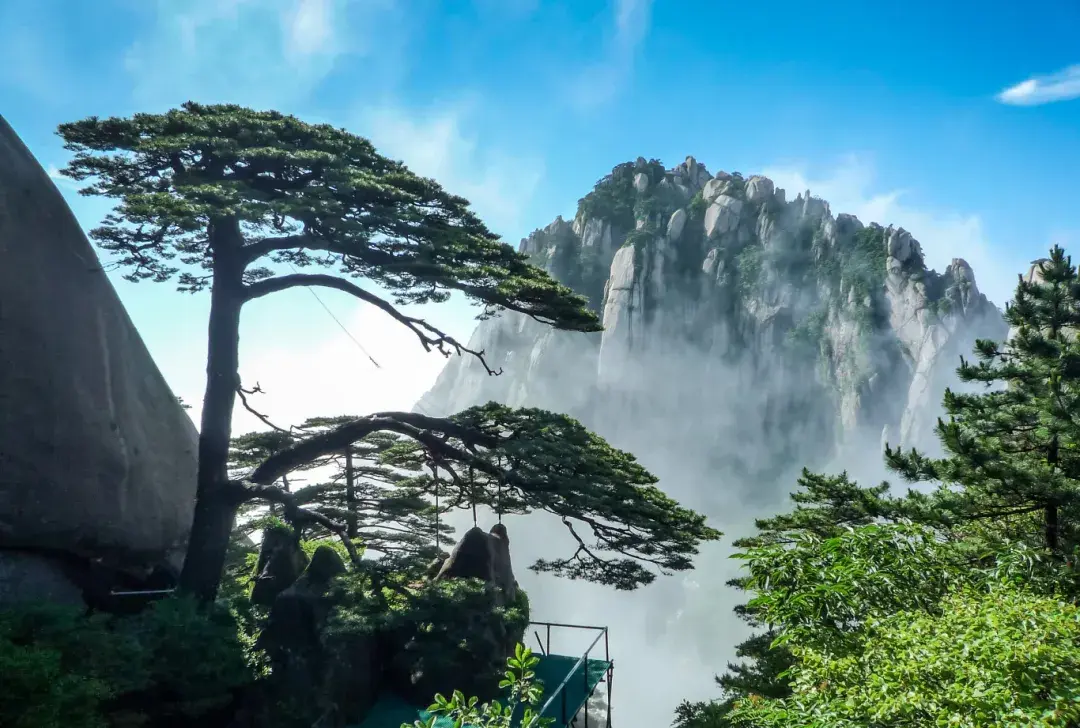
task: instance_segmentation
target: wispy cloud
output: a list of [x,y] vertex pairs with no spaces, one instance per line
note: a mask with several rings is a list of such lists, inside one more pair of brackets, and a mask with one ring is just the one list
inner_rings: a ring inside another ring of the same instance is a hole
[[[311,320],[305,330],[291,330],[279,337],[266,336],[263,327],[252,324],[255,331],[244,337],[241,354],[241,371],[244,383],[259,384],[264,393],[249,398],[252,406],[280,425],[298,424],[309,417],[342,414],[361,415],[379,411],[410,409],[435,380],[447,360],[437,352],[425,352],[410,331],[378,309],[333,291],[314,289],[363,348],[342,332],[308,291],[299,290],[267,299],[263,308],[267,316],[290,305],[310,312]],[[455,305],[439,307],[425,306],[402,308],[406,314],[425,318],[452,335],[466,341],[475,323],[469,315],[460,315]],[[203,376],[176,377],[175,389],[192,407],[191,416],[199,422],[204,382]],[[233,420],[235,433],[266,429],[263,424],[237,404]],[[369,354],[379,365],[372,364]]]
[[303,59],[313,54],[324,53],[334,53],[336,44],[334,10],[332,0],[299,0],[294,7],[286,8],[283,17],[283,24],[285,32],[285,49],[288,57]]
[[828,201],[833,214],[845,213],[854,214],[864,223],[874,222],[906,228],[921,244],[927,264],[938,271],[943,270],[955,257],[966,260],[974,271],[979,289],[1000,307],[1012,297],[1017,274],[1027,269],[1028,261],[1022,252],[1002,253],[1009,248],[991,242],[979,215],[952,210],[933,209],[907,203],[908,193],[900,189],[881,191],[876,181],[876,171],[872,159],[854,154],[846,157],[835,167],[825,173],[811,176],[803,166],[785,166],[766,169],[763,173],[788,192],[788,200],[809,188],[812,195]]
[[524,233],[524,215],[545,170],[541,159],[482,144],[477,134],[467,131],[481,115],[476,104],[462,103],[455,107],[440,107],[436,113],[424,112],[387,105],[368,111],[359,117],[356,131],[370,138],[382,154],[404,161],[415,172],[435,179],[451,192],[469,199],[476,211],[494,231],[514,242],[513,238]]
[[62,175],[58,167],[50,163],[46,170],[48,175],[53,181],[56,186],[62,190],[66,190],[77,191],[81,186],[78,182]]
[[1034,76],[1002,91],[995,97],[1000,103],[1018,106],[1034,106],[1080,98],[1080,65],[1073,65],[1050,75]]
[[592,110],[609,102],[620,93],[630,78],[639,47],[648,35],[650,26],[653,0],[614,0],[612,10],[612,24],[609,38],[605,44],[604,58],[583,70],[577,81],[571,87],[571,103],[580,110]]
[[133,97],[141,105],[172,105],[191,98],[206,101],[230,101],[256,106],[285,106],[301,103],[330,72],[343,54],[368,50],[366,34],[376,31],[375,15],[392,7],[390,0],[368,0],[359,7],[345,0],[157,0],[150,5],[153,13],[151,28],[128,49],[125,64],[134,84]]

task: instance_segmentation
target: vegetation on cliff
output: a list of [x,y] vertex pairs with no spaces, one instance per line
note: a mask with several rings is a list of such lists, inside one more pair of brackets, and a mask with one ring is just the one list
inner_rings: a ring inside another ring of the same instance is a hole
[[[243,725],[284,726],[357,721],[384,678],[415,690],[451,676],[478,690],[497,685],[507,654],[526,672],[532,656],[515,651],[529,618],[528,597],[496,579],[433,578],[447,531],[438,517],[448,509],[489,507],[501,515],[545,512],[564,522],[576,549],[568,556],[541,559],[532,569],[629,590],[648,583],[659,573],[689,570],[700,543],[720,537],[701,516],[669,499],[632,455],[616,449],[566,415],[489,403],[443,419],[405,412],[319,418],[285,429],[254,408],[248,398],[260,390],[242,388],[238,363],[240,313],[250,300],[298,286],[334,287],[380,309],[413,332],[426,350],[485,358],[424,321],[399,312],[402,304],[443,302],[456,290],[483,307],[482,317],[507,308],[562,330],[597,331],[600,322],[585,300],[501,242],[469,211],[468,202],[377,153],[367,141],[342,130],[236,106],[187,104],[167,113],[79,121],[59,127],[73,157],[64,174],[90,183],[82,193],[114,198],[118,206],[91,235],[133,281],[177,279],[183,292],[211,291],[207,386],[203,404],[196,511],[178,593],[135,615],[105,617],[12,610],[0,622],[0,665],[19,667],[20,691],[0,699],[1,722],[18,726]],[[232,438],[231,417],[237,398],[270,429]],[[295,488],[296,473],[322,473],[322,482]],[[310,265],[339,269],[339,275],[295,272]]]
[[1080,721],[1080,651],[1076,647],[1080,626],[1078,569],[1080,480],[1073,454],[1080,432],[1076,418],[1080,402],[1080,347],[1073,334],[1080,319],[1080,277],[1062,250],[1056,247],[1042,269],[1042,281],[1021,281],[1005,316],[1017,334],[1008,342],[978,341],[976,362],[962,361],[958,373],[962,381],[987,384],[987,391],[971,394],[944,392],[947,419],[937,425],[946,456],[937,458],[887,448],[886,463],[906,479],[937,482],[937,489],[890,496],[887,485],[864,489],[845,478],[803,474],[794,512],[759,522],[757,535],[738,543],[749,573],[735,585],[754,595],[741,612],[770,631],[745,643],[741,652],[752,662],[732,667],[720,681],[724,694],[716,703],[682,705],[676,723],[682,727],[831,725],[836,726],[1015,725],[1070,726]]
[[[367,140],[327,125],[312,125],[276,112],[259,112],[237,106],[188,104],[164,114],[137,114],[128,118],[88,119],[59,127],[73,158],[63,172],[76,180],[91,180],[82,193],[116,198],[117,207],[91,235],[136,280],[168,281],[177,275],[182,291],[211,290],[207,380],[200,431],[198,500],[180,587],[206,601],[216,596],[237,511],[247,500],[267,499],[281,503],[289,519],[315,522],[338,533],[349,545],[348,526],[300,505],[291,493],[271,485],[292,471],[335,453],[374,433],[392,433],[415,444],[404,460],[424,460],[457,485],[467,470],[471,496],[506,485],[524,509],[542,507],[567,516],[581,508],[605,548],[633,556],[611,561],[583,544],[570,559],[542,563],[539,567],[630,588],[651,579],[635,558],[685,570],[698,540],[716,537],[696,514],[678,510],[651,485],[655,480],[628,455],[612,449],[568,417],[488,406],[445,421],[407,413],[379,413],[313,434],[270,456],[243,480],[230,479],[228,463],[233,407],[241,386],[238,355],[240,310],[251,300],[299,286],[323,286],[340,290],[381,309],[415,333],[425,349],[483,357],[426,322],[402,314],[394,304],[442,302],[455,290],[490,310],[512,309],[563,330],[594,331],[601,327],[586,301],[497,239],[469,209],[466,201],[377,153]],[[633,521],[626,530],[602,525],[601,519],[637,518],[632,508],[601,514],[587,503],[610,508],[620,487],[641,494],[663,518]],[[343,275],[282,273],[282,267],[337,266]],[[361,278],[390,292],[393,303],[350,281]],[[595,495],[573,489],[593,487]]]

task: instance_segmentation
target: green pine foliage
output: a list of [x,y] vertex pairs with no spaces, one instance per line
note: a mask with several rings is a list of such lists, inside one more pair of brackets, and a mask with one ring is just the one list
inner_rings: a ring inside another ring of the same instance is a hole
[[289,262],[298,267],[340,265],[348,275],[365,278],[394,293],[398,303],[444,302],[453,288],[477,302],[519,310],[574,330],[598,330],[596,316],[582,309],[582,300],[503,243],[469,210],[467,201],[443,190],[435,181],[417,176],[400,163],[380,156],[366,139],[326,124],[310,124],[275,111],[257,111],[234,105],[207,105],[190,102],[163,114],[136,114],[127,118],[88,119],[60,125],[59,132],[73,157],[63,173],[78,181],[92,180],[82,193],[117,199],[117,207],[90,236],[105,250],[114,253],[130,279],[164,281],[177,277],[182,289],[194,292],[208,288],[223,257],[222,234],[236,235],[236,264],[249,285],[272,277],[271,264]]
[[[401,314],[397,306],[445,302],[454,290],[481,307],[480,319],[507,308],[564,331],[595,332],[602,328],[589,300],[562,284],[498,238],[470,211],[468,202],[380,154],[366,139],[325,124],[311,124],[277,112],[191,102],[165,113],[103,119],[94,117],[60,126],[59,132],[73,156],[63,174],[88,183],[81,193],[115,199],[116,207],[90,235],[133,280],[177,281],[182,291],[211,291],[206,389],[200,431],[198,484],[194,518],[180,586],[208,603],[216,597],[230,547],[231,525],[249,500],[268,499],[279,504],[282,516],[306,526],[365,537],[372,548],[397,548],[404,539],[389,537],[388,523],[415,533],[414,548],[431,533],[416,529],[422,491],[409,491],[395,475],[369,473],[362,486],[330,482],[303,493],[289,493],[287,476],[331,457],[351,457],[354,444],[366,438],[370,451],[405,449],[399,459],[426,459],[456,483],[458,470],[477,470],[490,480],[503,480],[529,503],[563,515],[590,502],[585,512],[600,542],[595,550],[582,542],[574,557],[537,566],[563,575],[632,588],[653,578],[640,560],[662,568],[687,569],[698,542],[718,537],[697,515],[681,509],[652,486],[652,476],[569,419],[536,410],[499,411],[495,419],[523,426],[524,437],[497,437],[483,429],[491,423],[429,419],[420,427],[410,413],[384,413],[348,422],[328,421],[303,431],[250,436],[247,443],[232,443],[231,418],[240,387],[239,320],[247,302],[295,287],[320,286],[345,292],[378,308],[414,332],[425,349],[485,358],[425,321]],[[616,207],[629,199],[622,189],[642,168],[655,187],[664,177],[663,166],[654,161],[616,170],[588,202],[616,220],[635,212]],[[642,500],[658,525],[649,527],[633,505],[612,499],[618,477]],[[556,445],[541,453],[537,445],[552,431],[561,431],[572,440]],[[517,453],[530,445],[544,468],[530,467]],[[451,446],[429,437],[434,430],[456,439]],[[416,447],[391,442],[386,433],[412,440]],[[547,489],[551,473],[560,473],[558,490]],[[310,274],[298,270],[313,266],[334,271]],[[500,469],[499,459],[515,461],[516,469]],[[627,558],[604,558],[607,549]],[[633,531],[637,524],[647,525],[643,536]],[[634,525],[614,526],[624,517]]]
[[1016,335],[1008,342],[978,341],[974,363],[962,359],[958,374],[963,381],[987,385],[981,392],[943,394],[947,416],[936,428],[946,453],[938,458],[887,448],[886,463],[908,480],[938,483],[938,488],[892,498],[887,485],[866,489],[847,480],[803,473],[793,512],[757,522],[758,534],[737,543],[748,574],[732,584],[752,594],[740,612],[764,630],[739,648],[751,661],[729,667],[720,701],[683,705],[676,717],[680,728],[815,726],[1074,726],[1080,724],[1080,667],[1077,551],[1078,486],[1076,464],[1080,371],[1075,333],[1080,323],[1080,278],[1063,250],[1055,247],[1041,269],[1041,281],[1021,281],[1005,316]]
[[891,448],[886,453],[889,465],[909,480],[942,482],[932,499],[932,508],[954,523],[989,521],[1000,523],[1011,536],[1024,538],[1059,554],[1072,553],[1080,542],[1080,429],[1076,425],[1080,407],[1080,345],[1074,335],[1080,321],[1080,277],[1061,247],[1055,247],[1042,268],[1043,282],[1020,281],[1013,302],[1006,308],[1006,319],[1017,335],[1006,345],[991,341],[977,342],[977,362],[962,361],[957,373],[962,381],[984,384],[992,390],[974,394],[945,392],[944,405],[950,419],[939,421],[937,431],[948,455],[933,459],[916,452],[903,453]]
[[1073,602],[1037,593],[1024,584],[994,579],[992,574],[957,560],[950,543],[937,541],[926,528],[895,526],[864,526],[828,540],[805,539],[778,560],[772,546],[748,553],[761,616],[784,627],[779,638],[795,658],[785,676],[792,694],[775,700],[753,695],[740,700],[726,718],[734,726],[770,727],[812,725],[855,727],[882,725],[905,727],[935,725],[980,726],[1073,726],[1080,717],[1080,642],[1080,613]]

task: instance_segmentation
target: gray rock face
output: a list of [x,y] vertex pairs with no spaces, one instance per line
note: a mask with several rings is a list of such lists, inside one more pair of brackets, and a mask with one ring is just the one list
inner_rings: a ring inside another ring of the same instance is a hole
[[756,204],[760,204],[773,196],[774,192],[774,184],[770,179],[760,176],[753,176],[747,181],[746,193],[746,197],[749,202]]
[[178,566],[192,515],[195,486],[197,433],[149,355],[78,224],[50,179],[7,123],[0,119],[0,549],[47,549],[95,559],[110,567],[140,571],[167,560]]
[[[715,619],[718,605],[740,599],[724,582],[741,574],[726,556],[730,539],[745,535],[753,519],[791,508],[787,498],[801,467],[834,473],[844,469],[865,485],[883,479],[882,443],[934,450],[933,428],[946,384],[959,390],[954,375],[961,353],[969,353],[976,337],[1000,340],[1006,334],[1002,314],[978,292],[971,269],[959,259],[941,274],[926,268],[917,242],[904,230],[864,224],[850,215],[833,215],[825,202],[806,193],[789,196],[766,178],[708,172],[692,157],[642,192],[633,189],[633,165],[601,182],[612,186],[585,200],[568,236],[549,227],[523,240],[522,249],[567,284],[587,294],[602,318],[605,331],[588,335],[555,332],[520,315],[508,313],[479,324],[470,343],[506,370],[495,378],[467,358],[452,359],[417,408],[438,416],[491,400],[565,412],[636,457],[660,479],[660,486],[680,503],[704,513],[728,536],[717,549],[703,550],[692,577],[702,584],[660,579],[643,594],[610,596],[571,585],[533,590],[533,608],[582,623],[603,623],[617,613],[624,625],[639,619],[649,630],[624,644],[624,649],[648,651],[660,660],[692,663],[694,674],[711,675],[718,655],[731,656],[736,637],[728,631],[701,632],[702,619]],[[703,699],[714,694],[711,682],[695,689],[680,684],[665,695],[652,670],[622,676],[624,691],[615,709],[635,712],[641,725],[658,725],[692,689]],[[546,553],[554,534],[531,521],[523,528],[515,526],[516,553]],[[609,204],[612,192],[629,196]],[[668,196],[666,181],[681,194]]]
[[706,211],[704,225],[705,235],[710,238],[729,232],[737,227],[743,203],[738,199],[725,195],[720,195]]
[[680,208],[673,213],[669,220],[667,228],[667,236],[670,241],[675,242],[679,239],[685,226],[688,216],[685,209]]
[[14,551],[0,552],[0,604],[46,602],[81,607],[85,606],[81,589],[75,585],[65,572],[62,564],[55,559],[36,554]]
[[[759,493],[762,480],[780,482],[797,468],[836,462],[857,472],[844,455],[880,469],[879,449],[886,431],[891,444],[935,449],[934,427],[945,385],[954,386],[959,355],[969,353],[976,338],[1003,338],[1007,332],[1000,312],[978,290],[970,266],[957,259],[942,274],[926,269],[918,242],[905,230],[864,225],[851,215],[833,216],[827,203],[804,192],[791,200],[766,177],[720,173],[712,177],[691,157],[663,180],[701,194],[705,208],[670,201],[657,226],[644,217],[620,221],[599,215],[575,217],[570,236],[555,242],[551,226],[522,242],[522,249],[571,286],[603,290],[596,303],[606,329],[598,335],[558,334],[510,313],[479,325],[472,344],[513,363],[501,377],[491,378],[469,359],[452,360],[418,406],[438,415],[491,399],[570,412],[653,468],[671,494],[709,510],[689,471],[722,483],[727,498]],[[591,283],[566,273],[580,266],[551,267],[561,251],[591,250],[575,259],[602,271]],[[660,200],[661,183],[643,191],[635,184],[629,205]]]

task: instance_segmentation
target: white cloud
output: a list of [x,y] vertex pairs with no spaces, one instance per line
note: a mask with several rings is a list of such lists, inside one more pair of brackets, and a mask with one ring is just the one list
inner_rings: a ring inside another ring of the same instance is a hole
[[[157,0],[147,3],[153,14],[151,29],[128,49],[124,63],[134,83],[133,96],[141,105],[173,105],[189,99],[211,102],[229,101],[256,106],[283,106],[302,100],[332,70],[337,59],[344,53],[364,50],[364,32],[374,28],[353,26],[347,0]],[[363,8],[366,14],[380,12],[388,3],[384,0],[370,0]]]
[[417,173],[435,179],[450,192],[467,198],[480,216],[492,230],[512,242],[524,233],[524,213],[544,172],[543,162],[539,158],[526,157],[495,148],[479,146],[479,133],[469,131],[469,125],[480,116],[473,104],[463,103],[456,107],[441,107],[437,113],[417,113],[387,104],[361,115],[358,132],[371,139],[382,154],[402,161]]
[[[251,401],[256,410],[262,408],[283,422],[296,423],[313,416],[341,414],[361,415],[377,411],[408,410],[432,384],[445,363],[445,358],[437,352],[426,353],[413,333],[378,309],[366,304],[345,305],[339,299],[333,307],[338,311],[351,309],[351,315],[339,317],[377,363],[378,367],[343,333],[324,340],[312,348],[300,348],[284,341],[255,347],[243,355],[242,368],[245,381],[260,383],[267,393]],[[246,429],[255,429],[258,423],[250,414],[243,412],[238,423],[247,425]],[[414,314],[431,318],[432,310],[417,309]],[[467,340],[470,330],[452,331]],[[467,319],[458,323],[457,329],[472,323]],[[313,299],[312,311],[320,311]]]
[[331,0],[299,0],[294,7],[287,8],[284,19],[286,34],[286,49],[290,58],[302,57],[321,52],[331,52],[336,42],[334,30],[334,15]]
[[763,171],[777,186],[785,189],[789,199],[809,189],[812,195],[828,201],[833,214],[845,213],[854,214],[864,223],[874,222],[905,228],[920,242],[928,265],[941,272],[955,257],[965,259],[974,270],[978,286],[996,305],[1001,306],[1010,298],[1015,287],[1017,272],[1026,271],[1028,261],[1018,252],[1012,252],[1003,245],[992,243],[978,215],[955,211],[924,208],[907,204],[905,190],[882,191],[875,189],[875,171],[872,162],[856,155],[849,155],[834,169],[824,175],[811,178],[803,167],[775,167]]
[[604,57],[593,65],[584,69],[579,77],[570,87],[571,103],[580,110],[590,110],[605,104],[618,95],[630,78],[638,48],[648,35],[651,20],[652,0],[613,0],[613,28],[611,37],[606,45]]
[[1074,65],[1052,74],[1032,77],[1000,92],[996,97],[1000,103],[1019,106],[1033,106],[1080,98],[1080,65]]
[[615,0],[615,40],[616,48],[626,52],[633,52],[644,39],[648,33],[651,16],[652,0]]
[[46,171],[49,177],[53,180],[55,185],[62,190],[70,190],[75,191],[81,188],[79,183],[61,174],[60,170],[55,165],[49,164]]

